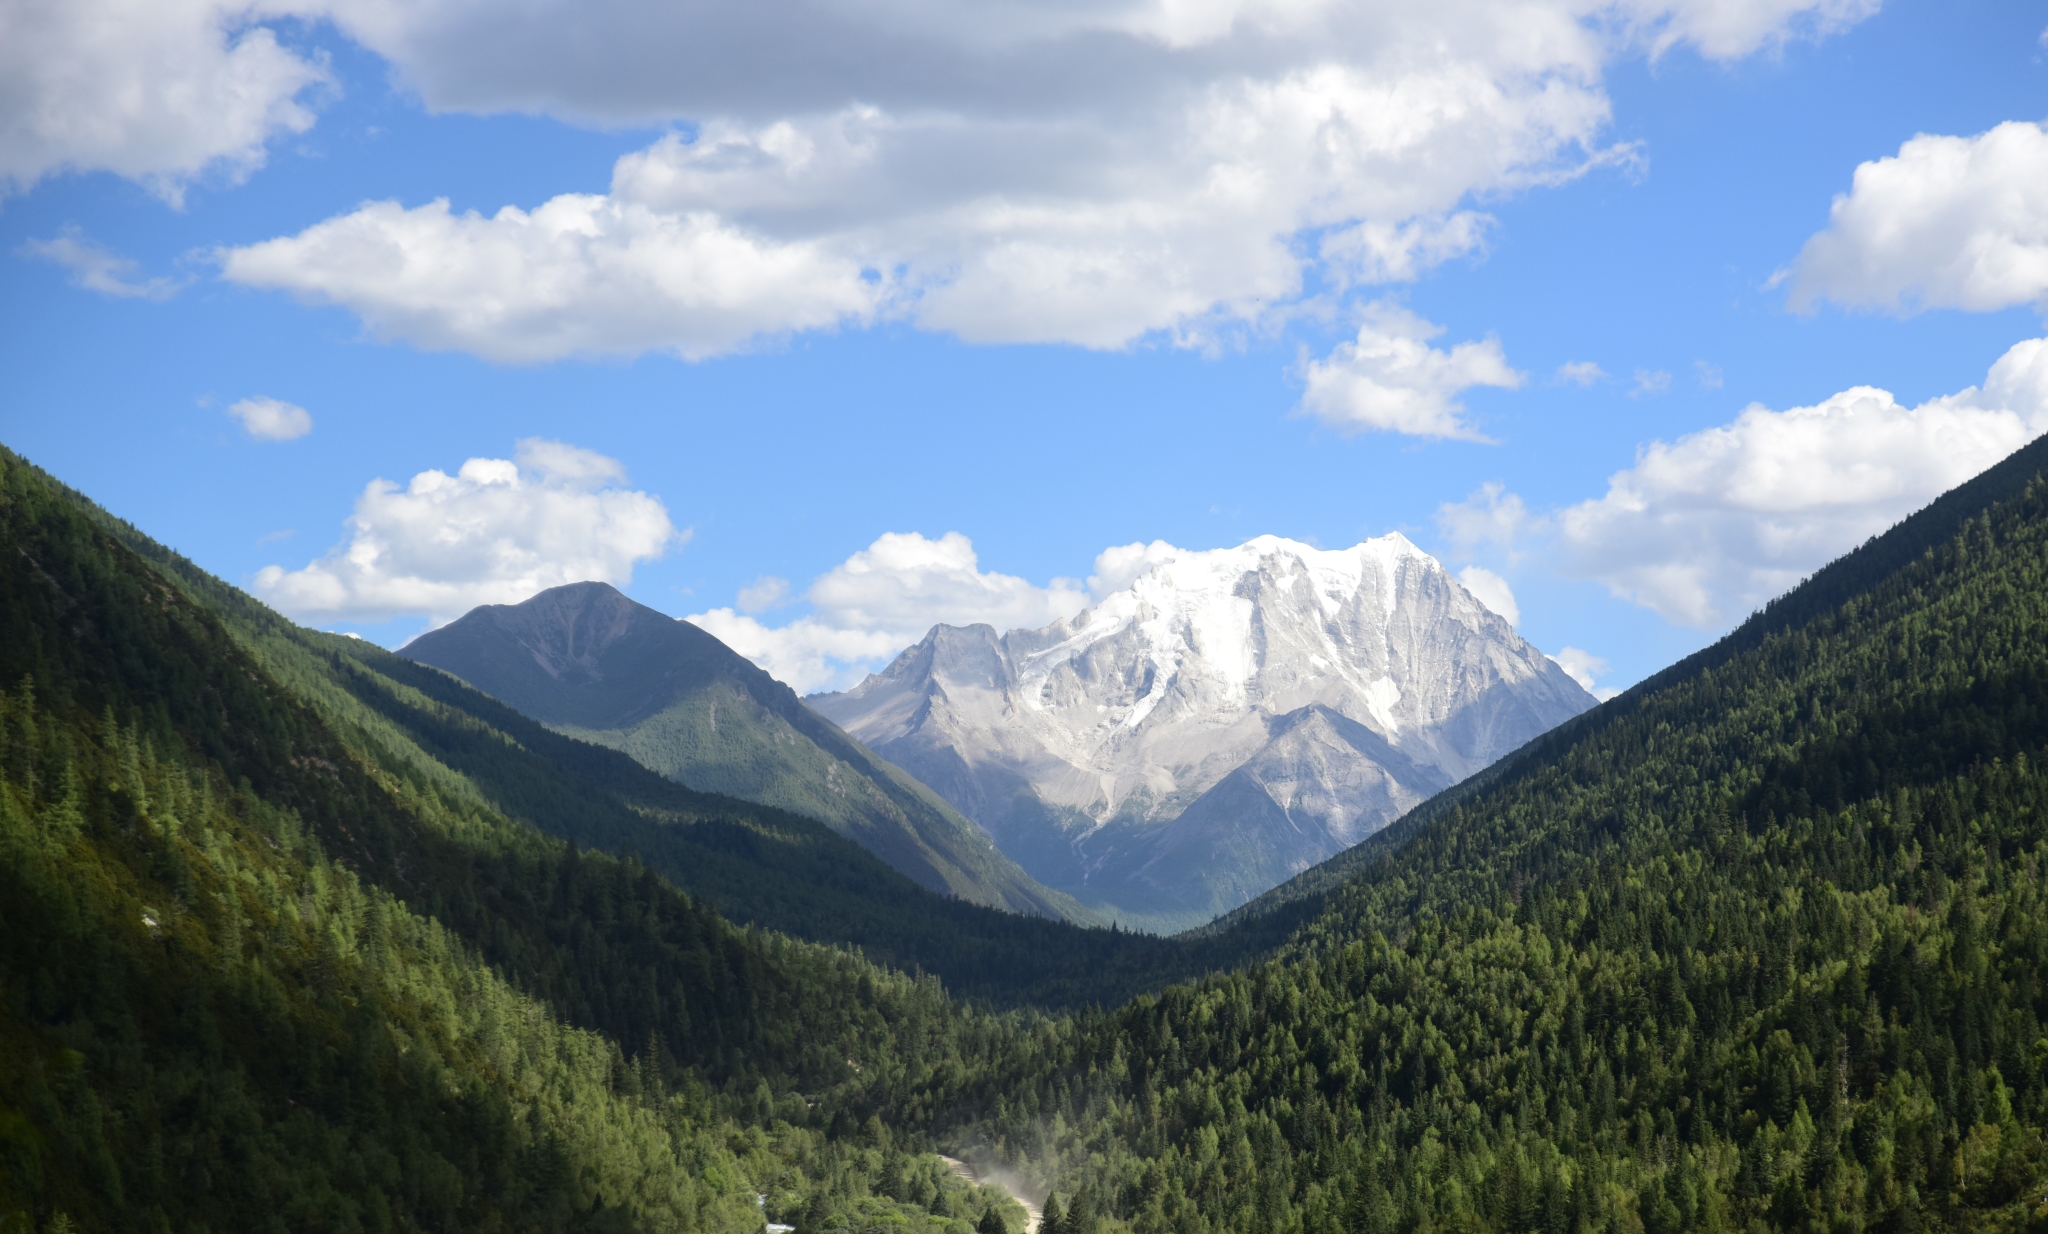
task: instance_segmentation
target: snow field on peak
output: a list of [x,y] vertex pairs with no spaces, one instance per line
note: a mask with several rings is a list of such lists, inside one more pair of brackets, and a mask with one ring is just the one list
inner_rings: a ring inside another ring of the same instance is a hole
[[[1102,644],[1134,633],[1137,653],[1150,667],[1153,685],[1113,725],[1129,732],[1142,726],[1178,685],[1184,697],[1199,692],[1210,713],[1241,714],[1260,709],[1257,685],[1272,651],[1293,651],[1294,668],[1341,679],[1368,716],[1391,737],[1399,733],[1401,685],[1392,679],[1391,644],[1378,638],[1378,655],[1364,658],[1330,633],[1369,587],[1375,596],[1381,627],[1391,623],[1402,598],[1404,566],[1447,580],[1443,566],[1397,532],[1341,550],[1325,550],[1278,536],[1260,536],[1238,547],[1181,554],[1157,565],[1060,627],[1068,636],[1017,659],[1020,700],[1033,712],[1056,712],[1062,709],[1047,699],[1046,678]],[[1262,632],[1281,627],[1305,646],[1279,649],[1261,645]],[[1261,611],[1286,598],[1293,613]],[[1090,719],[1115,709],[1096,701]],[[1249,578],[1259,599],[1246,594]]]
[[1077,615],[1036,630],[937,627],[916,647],[848,694],[818,697],[812,704],[943,793],[1038,877],[1091,903],[1206,913],[1235,903],[1387,823],[1394,816],[1594,702],[1431,556],[1396,532],[1336,551],[1266,535],[1232,548],[1166,555]]

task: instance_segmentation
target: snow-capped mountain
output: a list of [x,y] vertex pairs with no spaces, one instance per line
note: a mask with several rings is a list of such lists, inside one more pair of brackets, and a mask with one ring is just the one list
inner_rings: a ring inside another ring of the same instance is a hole
[[810,696],[809,705],[946,797],[1040,881],[1145,925],[1187,925],[1226,910],[1379,829],[1411,806],[1594,704],[1592,697],[1404,536],[1393,534],[1332,552],[1268,535],[1231,549],[1186,553],[1161,563],[1075,618],[1034,631],[942,626],[850,692]]

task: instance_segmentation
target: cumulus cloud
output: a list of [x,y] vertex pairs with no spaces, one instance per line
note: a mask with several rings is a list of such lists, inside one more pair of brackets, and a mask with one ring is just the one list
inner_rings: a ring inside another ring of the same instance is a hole
[[2048,298],[2048,127],[2015,120],[1974,137],[1920,135],[1904,143],[1897,155],[1861,164],[1854,174],[1851,191],[1834,199],[1828,228],[1809,239],[1791,269],[1791,305],[1804,310],[1825,299],[1843,305],[1909,312],[1930,307],[1990,311]]
[[1384,301],[1368,306],[1356,340],[1339,345],[1328,358],[1307,364],[1301,409],[1344,431],[1393,431],[1417,436],[1489,441],[1462,419],[1465,409],[1456,396],[1478,386],[1517,388],[1524,376],[1509,366],[1497,339],[1460,343],[1446,351],[1428,345],[1445,330],[1396,305]]
[[330,80],[324,63],[286,49],[268,27],[249,24],[249,4],[214,0],[13,0],[0,8],[0,193],[23,191],[47,175],[67,171],[107,171],[139,181],[175,205],[191,179],[209,171],[235,179],[262,163],[269,139],[309,128],[314,115],[299,101],[308,88]]
[[247,433],[258,440],[277,441],[292,440],[309,434],[314,424],[310,413],[300,406],[270,397],[255,397],[238,401],[228,408],[228,414],[240,422]]
[[1682,625],[1711,628],[1731,623],[1835,557],[2048,430],[2048,338],[2012,346],[1993,366],[1983,384],[1909,408],[1872,386],[1849,389],[1813,406],[1777,411],[1753,405],[1729,424],[1640,449],[1635,465],[1611,477],[1606,495],[1564,509],[1555,516],[1556,542],[1567,569]]
[[923,633],[906,638],[901,632],[839,628],[814,617],[805,617],[775,628],[726,606],[686,618],[801,694],[848,688],[889,660]]
[[1263,67],[1319,59],[1355,61],[1392,48],[1386,59],[1453,51],[1482,70],[1498,61],[1539,72],[1556,60],[1561,39],[1657,53],[1685,43],[1716,59],[1734,59],[1791,38],[1826,35],[1876,11],[1875,0],[1592,0],[1507,4],[1492,0],[1396,0],[1364,7],[1333,0],[1229,0],[1195,5],[1168,0],[1117,0],[1095,5],[1039,5],[1000,0],[970,5],[914,0],[879,7],[840,0],[812,0],[780,9],[727,0],[669,7],[622,0],[533,0],[512,10],[483,0],[339,0],[326,6],[355,38],[386,56],[435,111],[540,111],[607,124],[657,123],[681,115],[775,117],[826,110],[856,98],[896,114],[946,113],[994,116],[1050,107],[1063,96],[1077,115]]
[[1062,342],[1111,349],[1150,335],[1201,343],[1233,323],[1262,323],[1302,297],[1311,271],[1325,289],[1403,281],[1484,245],[1489,220],[1470,201],[1567,179],[1634,153],[1602,142],[1611,110],[1601,77],[1611,57],[1687,43],[1722,59],[1850,20],[1861,6],[1837,0],[1402,0],[1365,6],[1329,0],[1121,0],[1091,7],[912,0],[885,6],[801,0],[795,9],[722,0],[686,5],[539,0],[510,9],[477,0],[323,0],[322,10],[349,35],[383,55],[434,110],[545,112],[592,123],[685,125],[616,164],[608,194],[563,196],[529,209],[453,217],[445,206],[377,202],[298,234],[224,255],[228,278],[350,308],[377,336],[505,360],[662,350],[693,358],[743,349],[762,336],[888,318],[982,342]]
[[1589,361],[1577,361],[1561,364],[1555,374],[1555,379],[1559,382],[1586,387],[1606,379],[1608,375],[1597,363]]
[[1720,60],[1850,23],[1874,7],[1866,0],[1286,0],[1114,0],[1104,5],[798,0],[792,5],[536,0],[513,7],[469,0],[23,0],[0,11],[0,192],[67,168],[135,177],[173,202],[196,175],[247,173],[274,138],[312,125],[307,91],[332,80],[324,62],[279,42],[277,21],[324,23],[389,62],[394,77],[436,111],[541,113],[597,125],[678,125],[680,132],[618,162],[611,190],[460,217],[438,204],[379,202],[227,261],[231,278],[350,308],[378,336],[511,361],[662,350],[690,358],[730,352],[762,337],[890,316],[972,340],[1120,347],[1150,333],[1193,342],[1297,299],[1311,270],[1329,287],[1402,281],[1483,246],[1490,221],[1471,201],[1569,178],[1633,153],[1603,142],[1610,109],[1602,74],[1611,59],[1686,44]]
[[1513,625],[1519,625],[1520,619],[1519,607],[1509,583],[1499,574],[1478,566],[1467,566],[1458,572],[1458,581],[1481,603]]
[[625,473],[618,461],[556,441],[521,440],[514,460],[472,457],[453,476],[437,469],[420,472],[404,487],[383,479],[372,481],[358,497],[345,544],[297,571],[269,565],[257,574],[254,588],[263,599],[301,621],[378,620],[425,613],[434,625],[444,624],[479,604],[518,602],[541,590],[575,581],[629,582],[634,564],[657,557],[689,534],[677,531],[658,497],[625,488]]
[[21,248],[23,255],[52,262],[69,269],[73,285],[115,298],[168,299],[182,286],[177,280],[162,278],[136,279],[138,265],[89,239],[76,226],[66,226],[58,236],[47,240],[30,238]]
[[1129,587],[1141,576],[1155,567],[1185,555],[1185,551],[1163,540],[1138,542],[1106,549],[1097,555],[1086,585],[1091,599],[1098,602],[1112,593]]
[[[845,687],[920,638],[935,624],[990,624],[1000,631],[1041,626],[1078,612],[1089,603],[1088,593],[1074,580],[1055,579],[1042,588],[1019,577],[982,570],[970,539],[955,531],[933,539],[914,533],[887,533],[813,582],[804,595],[813,612],[776,628],[732,608],[720,608],[687,617],[798,691]],[[747,605],[749,588],[742,591],[741,608]]]
[[1607,672],[1609,665],[1605,659],[1578,648],[1567,646],[1550,658],[1584,689],[1603,702],[1617,696],[1620,690],[1598,686],[1596,679]]
[[459,350],[504,362],[537,362],[569,356],[668,350],[692,359],[740,348],[763,334],[831,325],[872,315],[881,285],[864,278],[859,264],[804,242],[779,242],[746,233],[708,213],[664,213],[603,196],[566,195],[530,212],[508,208],[491,217],[452,211],[445,199],[409,210],[393,202],[373,203],[300,233],[221,253],[223,277],[243,285],[284,290],[310,302],[345,304],[378,336],[433,350]]
[[920,636],[934,622],[961,625],[985,622],[1003,630],[1042,625],[1077,612],[1086,604],[1086,593],[1071,580],[1056,579],[1043,588],[1015,576],[981,571],[970,539],[950,531],[935,541],[916,533],[888,533],[817,580],[807,594],[817,612],[838,624],[874,628],[915,629]]

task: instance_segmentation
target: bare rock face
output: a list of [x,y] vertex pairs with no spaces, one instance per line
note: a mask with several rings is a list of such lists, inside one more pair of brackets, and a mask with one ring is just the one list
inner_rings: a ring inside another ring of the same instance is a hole
[[1369,835],[1410,807],[1595,704],[1592,696],[1470,594],[1434,559],[1396,533],[1333,552],[1274,537],[1166,561],[1069,621],[999,635],[990,626],[937,627],[883,671],[846,693],[810,696],[806,703],[946,797],[1037,879],[1127,921],[1159,928],[1190,925],[1221,913]]

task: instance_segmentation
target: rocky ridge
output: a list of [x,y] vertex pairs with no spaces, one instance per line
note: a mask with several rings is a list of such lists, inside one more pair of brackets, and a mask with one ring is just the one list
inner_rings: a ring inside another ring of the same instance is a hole
[[1595,699],[1406,538],[1394,533],[1334,552],[1268,535],[1231,549],[1186,553],[1158,565],[1076,617],[1034,631],[942,626],[851,691],[808,697],[808,705],[928,785],[980,825],[1037,880],[1131,923],[1165,929],[1205,921],[1360,840],[1422,800],[1595,704]]

